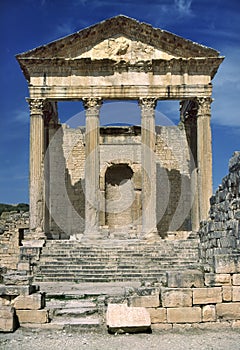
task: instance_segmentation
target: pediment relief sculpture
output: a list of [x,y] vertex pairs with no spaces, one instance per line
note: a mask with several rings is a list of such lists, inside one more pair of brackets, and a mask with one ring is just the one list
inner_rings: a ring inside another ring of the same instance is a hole
[[134,41],[122,36],[117,37],[113,37],[106,39],[87,51],[82,54],[76,58],[82,58],[101,59],[108,58],[116,60],[124,60],[130,62],[135,62],[139,61],[155,59],[159,58],[166,59],[166,60],[175,57],[155,48],[152,46],[142,42],[138,41]]

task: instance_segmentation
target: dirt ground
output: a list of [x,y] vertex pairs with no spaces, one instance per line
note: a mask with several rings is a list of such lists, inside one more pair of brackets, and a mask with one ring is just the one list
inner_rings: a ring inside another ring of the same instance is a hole
[[0,333],[0,349],[3,350],[51,350],[111,350],[200,350],[240,350],[240,331],[228,329],[215,331],[207,330],[191,330],[164,332],[154,332],[151,334],[137,334],[109,335],[107,332],[99,333],[73,331],[73,332],[61,330],[31,330],[20,328],[14,333]]

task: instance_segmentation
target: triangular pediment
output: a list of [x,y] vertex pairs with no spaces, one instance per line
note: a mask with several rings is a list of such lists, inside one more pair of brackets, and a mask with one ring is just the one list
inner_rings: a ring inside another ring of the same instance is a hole
[[75,58],[91,58],[92,60],[103,59],[123,60],[125,61],[132,62],[148,60],[155,59],[165,59],[167,60],[176,57],[153,46],[136,40],[132,40],[122,35],[117,35],[106,39],[87,50]]
[[153,28],[150,24],[141,23],[131,18],[121,15],[99,23],[95,25],[53,42],[24,53],[17,55],[17,59],[59,58],[72,59],[90,58],[95,60],[107,58],[117,60],[136,61],[156,59],[163,59],[168,60],[173,58],[206,57],[218,57],[219,53],[215,50],[201,45],[168,32],[157,28]]

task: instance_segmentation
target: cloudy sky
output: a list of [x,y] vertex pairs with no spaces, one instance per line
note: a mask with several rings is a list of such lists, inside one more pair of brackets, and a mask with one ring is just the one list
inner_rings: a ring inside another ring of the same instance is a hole
[[[96,0],[1,0],[0,5],[0,31],[1,35],[0,76],[1,81],[0,152],[0,202],[9,203],[28,202],[28,166],[29,122],[28,106],[24,98],[28,96],[27,84],[15,58],[16,54],[24,52],[82,29],[110,17],[122,14],[174,33],[201,44],[214,48],[226,57],[213,81],[214,85],[212,111],[213,153],[213,167],[214,189],[216,189],[222,178],[227,174],[228,166],[228,160],[235,150],[240,150],[240,109],[238,105],[240,94],[240,0],[234,0]],[[64,121],[82,110],[81,103],[74,103],[66,105],[59,104],[60,119]],[[175,122],[178,117],[178,104],[174,102],[162,106],[158,105],[158,109]]]

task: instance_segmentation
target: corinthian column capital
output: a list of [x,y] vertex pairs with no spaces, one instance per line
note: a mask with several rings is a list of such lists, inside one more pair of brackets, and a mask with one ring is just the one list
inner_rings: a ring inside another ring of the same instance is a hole
[[83,98],[83,104],[85,109],[87,113],[87,115],[98,115],[100,108],[102,104],[102,98],[98,97],[94,97],[92,98]]
[[27,101],[29,103],[30,113],[32,115],[39,114],[43,114],[44,110],[44,101],[46,100],[42,99],[34,99],[28,98]]
[[196,101],[198,109],[197,116],[200,117],[210,117],[211,115],[211,104],[213,100],[211,97],[200,97],[196,99]]
[[143,113],[146,112],[146,113],[149,112],[153,111],[155,108],[157,103],[157,99],[155,98],[143,97],[145,98],[140,98],[139,101],[139,105]]

